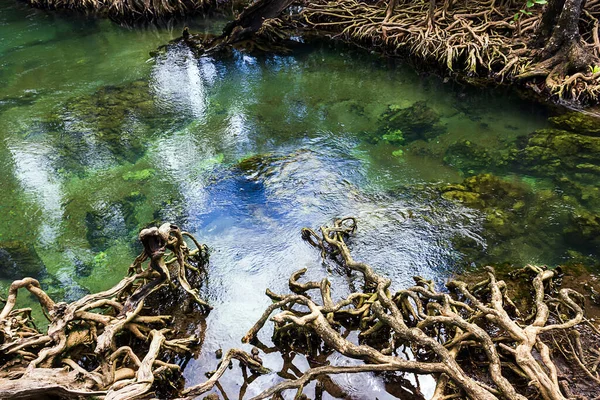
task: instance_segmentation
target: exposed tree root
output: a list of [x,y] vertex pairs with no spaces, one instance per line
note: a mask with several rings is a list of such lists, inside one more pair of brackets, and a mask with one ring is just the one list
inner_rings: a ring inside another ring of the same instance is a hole
[[26,0],[30,5],[38,8],[57,9],[70,9],[82,11],[92,11],[119,21],[152,20],[156,20],[167,17],[190,15],[199,12],[208,10],[217,6],[217,0],[154,0],[150,1],[122,0]]
[[[391,282],[368,265],[352,258],[345,239],[357,229],[354,217],[336,220],[332,227],[322,227],[320,235],[310,229],[303,229],[303,236],[307,241],[351,271],[363,275],[364,289],[336,302],[332,298],[329,281],[298,283],[305,270],[297,271],[290,279],[290,288],[295,294],[281,295],[267,292],[274,302],[242,340],[246,342],[255,340],[257,334],[275,310],[281,311],[270,319],[275,322],[275,338],[283,331],[317,338],[327,347],[353,359],[363,360],[364,364],[349,366],[326,365],[310,368],[297,379],[285,381],[261,393],[254,399],[277,398],[286,390],[294,389],[298,399],[307,383],[326,375],[343,373],[395,371],[437,375],[437,385],[433,399],[459,398],[524,400],[533,396],[556,400],[570,397],[563,380],[563,371],[554,362],[556,352],[564,352],[592,382],[600,378],[596,360],[583,350],[576,329],[584,320],[580,294],[570,289],[553,290],[552,283],[559,271],[529,266],[517,272],[531,279],[533,297],[531,314],[522,315],[508,296],[506,282],[497,280],[493,269],[488,268],[486,279],[472,286],[456,279],[448,283],[446,291],[436,291],[433,282],[415,277],[416,286],[394,293],[390,291]],[[351,330],[360,329],[358,344],[348,338],[348,333],[342,334],[342,325]],[[556,336],[572,343],[558,343]],[[308,295],[309,291],[316,291],[318,296]],[[475,359],[478,367],[471,367]]]
[[[41,288],[37,280],[28,277],[11,284],[5,305],[0,314],[0,399],[38,398],[54,395],[64,398],[103,396],[107,399],[132,399],[146,397],[153,389],[155,381],[175,380],[181,366],[170,362],[171,354],[188,352],[201,339],[195,335],[180,336],[186,332],[175,332],[165,327],[173,324],[173,316],[160,314],[170,294],[178,291],[171,277],[175,276],[184,292],[197,304],[196,309],[207,311],[211,308],[191,286],[186,275],[192,276],[196,282],[206,263],[207,249],[187,233],[168,223],[161,226],[142,230],[139,236],[144,248],[129,269],[130,275],[106,291],[88,295],[70,304],[54,302]],[[32,322],[29,309],[15,309],[17,294],[23,288],[36,297],[50,320],[47,333],[40,332]],[[230,357],[251,360],[256,370],[262,370],[259,359],[233,349]],[[217,378],[213,378],[194,392],[199,393],[210,389]],[[182,304],[177,301],[171,312],[183,313]],[[184,240],[184,235],[191,239],[196,248],[191,251]],[[162,289],[159,299],[152,299],[152,294]],[[149,268],[143,270],[142,263],[150,258]],[[144,305],[153,302],[158,313]]]
[[[567,28],[546,32],[547,39],[540,28],[543,6],[528,9],[531,15],[521,14],[519,10],[526,9],[523,1],[440,1],[414,0],[399,4],[394,0],[376,3],[358,0],[341,0],[335,1],[315,0],[308,3],[298,19],[301,26],[332,32],[334,36],[354,43],[379,47],[389,53],[404,53],[423,62],[437,64],[444,70],[459,71],[464,75],[490,77],[499,82],[514,81],[533,85],[537,91],[559,99],[585,103],[597,103],[600,90],[600,80],[595,66],[599,64],[600,44],[598,37],[598,18],[600,14],[600,1],[587,1],[581,15],[557,11],[563,19],[571,18],[574,31],[570,32]],[[569,3],[577,0],[563,1],[565,9],[571,10]],[[560,23],[556,19],[550,22],[552,27]]]
[[[306,269],[295,272],[288,281],[292,294],[280,295],[266,290],[273,301],[242,341],[254,342],[266,352],[278,350],[266,348],[255,339],[273,312],[280,311],[270,319],[275,322],[274,342],[281,348],[305,341],[307,352],[317,351],[321,360],[302,373],[287,357],[280,373],[286,380],[262,391],[255,399],[278,398],[287,390],[295,390],[298,399],[311,381],[318,380],[317,392],[327,391],[335,397],[344,397],[344,391],[328,377],[336,374],[366,372],[431,374],[437,377],[434,400],[454,398],[524,400],[530,398],[557,399],[576,398],[567,379],[574,374],[593,386],[600,384],[600,331],[584,317],[581,294],[570,289],[555,290],[554,281],[561,271],[529,266],[513,274],[531,282],[531,294],[526,313],[521,313],[509,296],[507,284],[488,268],[482,281],[470,285],[460,280],[449,281],[444,291],[436,291],[433,282],[416,277],[414,287],[391,293],[391,282],[368,265],[352,259],[346,240],[356,229],[355,218],[343,218],[318,233],[310,229],[303,229],[304,240],[363,280],[363,289],[334,301],[329,280],[299,282]],[[35,279],[25,278],[12,284],[0,315],[0,399],[11,399],[59,397],[64,398],[98,397],[115,400],[149,398],[157,390],[173,389],[154,396],[192,399],[213,389],[235,358],[241,364],[245,382],[239,392],[242,398],[246,387],[259,375],[270,372],[263,364],[256,347],[250,354],[237,349],[229,350],[205,382],[184,390],[178,382],[180,365],[174,362],[176,354],[188,353],[200,338],[183,329],[166,329],[177,324],[161,305],[178,291],[171,313],[183,319],[185,305],[180,296],[187,298],[199,312],[210,310],[193,287],[206,263],[207,250],[189,234],[170,224],[146,229],[139,234],[145,249],[129,268],[130,275],[108,290],[87,296],[71,304],[53,302]],[[19,289],[24,289],[37,299],[51,321],[46,334],[37,329],[31,320],[30,309],[15,309]],[[364,362],[352,365],[330,365],[326,358],[334,352]],[[194,244],[195,250],[189,249],[183,237],[188,237]],[[417,388],[407,393],[423,398]],[[349,334],[358,330],[358,342]],[[141,268],[147,259],[150,268]]]

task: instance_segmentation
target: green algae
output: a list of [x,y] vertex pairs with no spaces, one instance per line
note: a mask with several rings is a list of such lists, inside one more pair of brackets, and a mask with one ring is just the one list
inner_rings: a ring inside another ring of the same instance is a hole
[[[544,253],[549,254],[553,249],[563,248],[568,235],[565,226],[570,226],[573,204],[565,204],[564,199],[551,190],[545,189],[535,190],[528,184],[516,178],[505,179],[489,174],[481,174],[466,178],[461,184],[445,185],[440,187],[441,196],[446,199],[459,202],[466,206],[482,211],[484,215],[483,230],[482,235],[486,240],[488,248],[484,250],[477,247],[460,237],[455,243],[474,262],[501,260],[522,263],[523,254],[519,254],[519,250],[541,257]],[[555,262],[566,255],[554,252],[556,257]],[[528,244],[527,249],[522,244]],[[563,230],[557,229],[560,225]]]
[[[126,181],[144,181],[150,179],[154,174],[155,176],[155,170],[151,168],[147,168],[149,169],[145,169],[134,171],[129,171],[122,175],[122,178]],[[139,196],[139,191],[138,194]]]
[[549,122],[553,124],[558,129],[566,130],[583,135],[594,136],[600,136],[600,119],[596,116],[580,112],[568,112],[561,115],[549,118]]

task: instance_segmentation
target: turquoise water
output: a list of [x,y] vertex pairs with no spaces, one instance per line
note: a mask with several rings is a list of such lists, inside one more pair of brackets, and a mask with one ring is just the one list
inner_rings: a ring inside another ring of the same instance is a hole
[[[135,239],[138,230],[150,224],[171,221],[194,233],[212,249],[209,279],[201,294],[216,308],[209,314],[202,354],[184,370],[188,385],[202,382],[206,371],[214,369],[214,350],[236,346],[270,300],[263,295],[266,288],[286,292],[290,272],[309,266],[308,278],[327,276],[343,290],[349,290],[344,275],[321,264],[318,254],[300,239],[300,227],[317,227],[337,216],[353,215],[359,218],[359,232],[352,242],[356,258],[369,262],[401,286],[409,285],[416,274],[440,280],[475,263],[545,263],[554,265],[576,259],[595,260],[597,255],[593,242],[573,245],[563,227],[577,209],[596,215],[595,203],[581,203],[548,175],[525,172],[515,162],[486,164],[448,149],[460,143],[505,154],[518,138],[548,126],[546,109],[503,92],[471,89],[419,75],[407,65],[334,44],[309,45],[287,56],[234,54],[230,57],[196,59],[187,47],[174,44],[153,58],[149,53],[178,36],[184,23],[167,28],[124,28],[107,21],[33,10],[13,1],[0,0],[0,181],[3,194],[0,199],[0,290],[23,274],[36,276],[54,297],[73,300],[88,292],[106,289],[120,280],[140,248]],[[517,189],[504,192],[492,190],[482,209],[448,195],[448,185],[462,183],[467,177],[491,171]],[[411,142],[410,129],[383,131],[386,110],[404,110],[421,104],[440,128],[437,136]],[[372,392],[386,399],[382,382],[362,374],[335,381],[358,398]],[[195,31],[218,32],[222,22],[199,19],[185,22]],[[235,397],[240,374],[231,374],[222,384]],[[251,394],[279,378],[275,375],[261,378],[248,389]],[[276,370],[279,357],[270,354],[265,362]],[[585,186],[594,193],[595,181]]]

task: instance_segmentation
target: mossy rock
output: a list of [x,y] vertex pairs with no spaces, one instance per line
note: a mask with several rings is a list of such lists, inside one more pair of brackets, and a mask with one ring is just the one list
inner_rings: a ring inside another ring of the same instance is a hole
[[253,155],[240,159],[237,164],[236,167],[244,173],[248,179],[256,180],[269,177],[276,173],[276,169],[286,163],[291,162],[312,151],[305,149],[301,149],[286,155],[278,155],[270,153]]
[[578,209],[572,214],[571,223],[564,228],[565,237],[569,244],[579,250],[586,252],[592,251],[595,252],[600,250],[600,215],[583,209]]
[[490,207],[504,209],[516,209],[522,209],[523,202],[531,200],[533,195],[527,186],[521,183],[504,180],[491,174],[480,174],[465,179],[461,185],[446,185],[441,188],[442,195],[445,199],[458,201],[472,208],[483,209]]
[[135,216],[136,206],[143,197],[133,195],[126,197],[121,201],[111,204],[105,205],[100,208],[86,212],[85,218],[86,236],[91,249],[95,252],[103,252],[114,243],[114,241],[124,237],[129,237],[134,238],[137,232],[141,227]]
[[246,176],[251,177],[257,178],[263,176],[267,176],[271,174],[270,170],[272,163],[283,158],[269,153],[267,154],[258,154],[249,156],[242,159],[238,161],[236,167],[243,172]]
[[510,153],[510,159],[517,166],[523,169],[549,176],[561,175],[566,171],[572,171],[580,173],[590,173],[597,174],[600,170],[600,137],[588,136],[557,129],[540,129],[525,137],[520,138],[515,147]]
[[496,169],[502,167],[507,164],[507,159],[500,152],[491,150],[468,140],[460,140],[450,145],[446,150],[443,158],[445,163],[466,173],[471,174],[479,173]]
[[78,166],[89,164],[86,155],[92,151],[109,154],[119,160],[134,162],[143,155],[148,138],[143,129],[136,129],[136,125],[169,126],[168,117],[159,112],[154,102],[154,97],[146,81],[136,81],[125,85],[104,87],[92,94],[75,98],[53,113],[59,116],[57,126],[57,116],[48,115],[46,131],[57,131],[58,164],[66,169],[75,171]]
[[579,112],[569,112],[559,116],[549,118],[549,121],[557,128],[574,132],[579,134],[593,136],[600,136],[600,118]]
[[419,101],[407,108],[403,108],[393,105],[389,105],[386,111],[383,112],[380,117],[380,127],[377,135],[382,140],[387,141],[393,144],[403,144],[417,140],[429,140],[447,132],[447,128],[440,123],[440,117],[438,113],[430,107],[423,101]]
[[565,207],[561,197],[550,190],[534,190],[534,185],[520,180],[500,178],[491,174],[481,174],[466,178],[461,184],[444,185],[439,188],[443,198],[460,203],[467,207],[481,211],[481,230],[479,234],[486,241],[486,247],[469,238],[458,237],[453,241],[454,247],[465,255],[466,259],[480,263],[493,262],[499,260],[510,260],[518,263],[527,261],[519,259],[519,254],[515,254],[515,247],[526,251],[535,250],[549,254],[564,242],[563,233],[559,227],[568,223],[570,210]]

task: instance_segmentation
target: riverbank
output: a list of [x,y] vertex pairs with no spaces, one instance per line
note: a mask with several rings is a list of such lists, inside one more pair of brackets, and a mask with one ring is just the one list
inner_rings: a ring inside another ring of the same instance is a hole
[[600,70],[598,59],[600,47],[597,18],[600,13],[599,2],[586,2],[570,41],[562,40],[558,45],[555,39],[564,33],[558,25],[555,30],[549,25],[551,20],[558,22],[564,13],[553,19],[553,4],[544,5],[547,1],[528,2],[526,6],[518,2],[472,2],[468,4],[448,1],[442,3],[414,1],[396,6],[396,1],[372,3],[349,0],[330,2],[319,0],[308,3],[297,19],[298,23],[308,27],[329,32],[332,37],[379,50],[386,54],[406,56],[422,66],[433,67],[441,75],[477,84],[506,84],[526,89],[539,98],[577,107],[593,105],[598,102]]
[[[298,35],[323,36],[345,41],[390,56],[400,56],[410,59],[422,70],[433,71],[448,79],[454,79],[474,85],[508,85],[517,87],[538,100],[580,109],[596,105],[600,91],[600,40],[598,36],[600,1],[590,1],[582,5],[570,5],[563,0],[531,0],[524,4],[514,1],[495,2],[479,1],[469,3],[413,1],[400,5],[394,0],[383,2],[348,0],[329,2],[322,0],[295,2],[287,0],[263,0],[254,3],[252,21],[238,21],[244,30],[244,40],[248,38],[248,33],[262,33],[265,38],[276,41]],[[122,20],[155,19],[181,16],[221,9],[239,9],[245,2],[221,2],[213,0],[164,0],[144,3],[125,0],[107,0],[88,2],[76,0],[28,0],[30,5],[41,8],[93,10],[103,15]],[[567,13],[569,7],[580,7],[574,15]],[[224,34],[230,36],[233,25]]]

